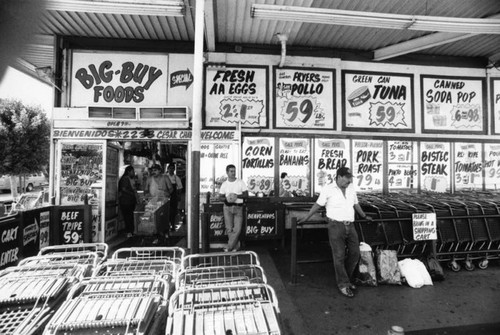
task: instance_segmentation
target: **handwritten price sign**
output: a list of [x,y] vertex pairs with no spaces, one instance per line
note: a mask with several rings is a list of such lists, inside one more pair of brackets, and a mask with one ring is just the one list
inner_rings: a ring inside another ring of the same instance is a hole
[[247,185],[250,192],[254,192],[254,193],[258,192],[269,193],[273,188],[273,178],[271,177],[259,176],[252,176],[248,178],[248,185]]
[[310,126],[315,124],[315,120],[324,120],[325,116],[323,110],[319,108],[316,104],[316,99],[312,97],[307,97],[309,98],[303,99],[293,98],[292,100],[288,101],[282,106],[281,113],[283,120],[286,125],[293,126],[303,127]]
[[357,176],[358,182],[358,188],[363,189],[377,189],[380,187],[381,183],[381,179],[380,177],[376,175],[372,175],[371,173],[367,173],[365,174],[361,174]]
[[303,195],[307,195],[309,192],[309,182],[307,178],[302,176],[289,176],[288,178],[283,181],[283,187],[286,191],[293,192],[300,196]]
[[482,123],[482,118],[481,107],[478,105],[472,105],[466,104],[468,105],[458,105],[454,106],[451,112],[452,116],[452,125],[456,128],[473,128],[480,127]]
[[369,116],[370,121],[370,125],[373,125],[385,127],[388,126],[397,127],[398,125],[407,126],[405,119],[405,113],[402,108],[405,105],[401,103],[393,103],[389,102],[385,103],[378,102],[376,103],[370,103]]
[[264,109],[264,104],[262,100],[252,99],[237,99],[227,98],[220,101],[220,114],[223,120],[228,123],[237,123],[240,119],[242,122],[242,124],[253,125],[259,125],[261,115]]

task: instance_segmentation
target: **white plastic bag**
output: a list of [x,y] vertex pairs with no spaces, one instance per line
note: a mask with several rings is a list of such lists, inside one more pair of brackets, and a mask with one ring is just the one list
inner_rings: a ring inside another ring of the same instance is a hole
[[433,285],[432,280],[424,264],[420,260],[416,259],[408,259],[410,258],[399,261],[398,264],[402,276],[405,277],[406,281],[410,287],[419,288],[425,285]]

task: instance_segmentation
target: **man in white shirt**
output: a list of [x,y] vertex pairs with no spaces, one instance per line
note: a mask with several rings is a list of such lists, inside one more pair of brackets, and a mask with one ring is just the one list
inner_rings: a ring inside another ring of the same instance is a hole
[[337,170],[335,182],[324,186],[316,202],[305,217],[298,221],[299,224],[309,220],[310,217],[321,207],[325,206],[328,225],[329,240],[332,251],[333,260],[337,285],[341,293],[345,296],[350,297],[354,297],[353,290],[357,288],[351,283],[351,279],[360,257],[359,242],[358,236],[353,223],[355,219],[355,211],[364,219],[372,221],[372,218],[366,215],[358,203],[358,199],[352,183],[352,174],[350,169],[346,167],[342,167]]
[[228,178],[227,180],[223,182],[220,188],[220,199],[225,201],[223,209],[224,213],[224,221],[228,237],[228,243],[224,251],[237,251],[239,248],[239,236],[242,230],[243,216],[243,209],[244,201],[248,196],[248,190],[246,184],[241,180],[236,178],[236,169],[234,165],[231,164],[226,167],[226,171]]

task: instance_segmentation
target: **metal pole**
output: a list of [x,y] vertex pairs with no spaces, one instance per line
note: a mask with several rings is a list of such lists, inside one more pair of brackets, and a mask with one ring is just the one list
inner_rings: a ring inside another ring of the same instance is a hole
[[201,137],[202,101],[203,65],[204,22],[205,0],[196,0],[195,30],[194,61],[193,107],[192,116],[192,141],[191,164],[191,204],[192,212],[191,210],[190,248],[192,253],[197,253],[199,249],[200,207],[200,159]]

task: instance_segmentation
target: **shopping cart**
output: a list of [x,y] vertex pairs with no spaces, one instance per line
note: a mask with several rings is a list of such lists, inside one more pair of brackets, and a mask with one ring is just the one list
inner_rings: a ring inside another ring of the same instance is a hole
[[181,272],[177,278],[176,289],[182,289],[212,286],[220,286],[240,284],[248,284],[259,283],[263,284],[267,283],[267,279],[261,266],[251,264],[247,264],[245,265],[222,266],[195,268],[189,268]]
[[174,335],[194,334],[198,335],[207,334],[221,335],[234,334],[264,334],[277,335],[281,334],[279,309],[274,291],[271,287],[265,284],[252,284],[248,285],[242,285],[196,288],[176,291],[170,300],[169,309],[169,316],[166,329],[166,334]]
[[115,251],[112,256],[113,260],[123,259],[130,260],[167,260],[171,261],[176,265],[175,269],[172,274],[175,280],[177,274],[180,270],[182,265],[182,260],[185,256],[186,253],[184,249],[179,247],[131,247],[129,248],[121,248]]
[[84,276],[90,276],[93,270],[100,262],[101,258],[97,252],[69,252],[67,253],[58,253],[35,256],[28,257],[21,260],[18,265],[23,266],[42,264],[77,264],[82,265],[85,269]]
[[69,292],[68,298],[47,325],[44,334],[49,335],[120,334],[148,335],[159,334],[165,323],[167,300],[168,282],[156,276],[147,277],[143,276],[92,278],[83,281]]
[[183,258],[182,264],[182,268],[185,269],[205,267],[224,266],[245,265],[247,264],[260,265],[258,256],[255,252],[249,251],[239,251],[237,252],[228,252],[210,253],[196,254],[188,255]]
[[83,276],[84,267],[77,265],[52,265],[44,264],[42,265],[14,267],[6,269],[0,273],[0,333],[12,335],[28,335],[41,334],[43,328],[63,301],[72,285]]

